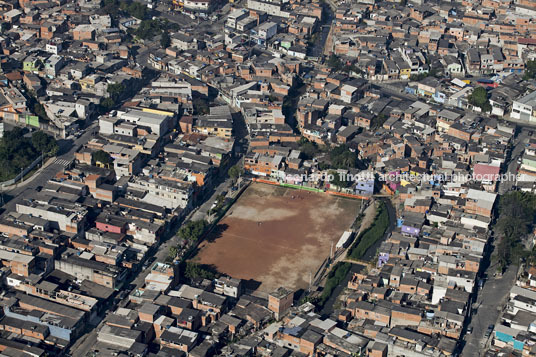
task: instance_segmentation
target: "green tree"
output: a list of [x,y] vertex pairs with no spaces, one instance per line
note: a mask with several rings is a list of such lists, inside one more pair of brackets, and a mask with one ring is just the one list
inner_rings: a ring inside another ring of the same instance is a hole
[[358,158],[356,153],[349,150],[349,148],[345,145],[339,145],[331,150],[329,154],[332,168],[336,169],[355,168],[357,165]]
[[177,246],[171,246],[169,249],[169,256],[171,259],[175,259],[178,255],[179,249],[178,250]]
[[322,307],[325,304],[332,294],[335,289],[344,279],[350,270],[352,265],[347,262],[338,262],[330,271],[327,278],[319,303]]
[[351,259],[357,260],[361,259],[369,248],[376,242],[383,237],[390,224],[388,212],[383,202],[382,201],[377,210],[375,220],[371,226],[360,234],[347,253],[347,257]]
[[117,101],[125,91],[125,87],[123,84],[119,83],[112,83],[108,85],[107,90],[107,91],[114,102],[118,102]]
[[237,164],[232,166],[231,166],[228,171],[228,174],[231,179],[236,180],[242,173],[243,175],[243,169]]
[[164,49],[169,47],[171,43],[171,39],[168,32],[167,31],[163,31],[162,36],[161,34],[160,44]]
[[334,179],[330,182],[334,185],[341,188],[346,188],[351,186],[352,182],[348,180],[345,180],[342,173],[338,173],[340,172],[333,170],[329,170],[329,175]]
[[100,12],[104,14],[108,14],[112,16],[117,16],[120,8],[119,4],[120,5],[118,0],[103,0],[101,3],[101,8]]
[[300,145],[299,147],[302,154],[305,159],[308,160],[312,159],[321,151],[318,147],[316,143],[308,141],[307,139],[302,137],[300,140]]
[[194,243],[198,241],[203,233],[208,224],[205,220],[200,220],[196,221],[189,221],[185,224],[181,226],[177,233],[180,238],[188,241]]
[[523,78],[526,80],[528,80],[536,78],[536,60],[528,60],[525,66],[525,73]]
[[0,140],[0,166],[3,168],[0,171],[0,181],[4,181],[15,177],[20,171],[28,166],[38,157],[40,153],[34,146],[31,139],[25,136],[25,130],[15,126],[12,130],[5,132],[3,137]]
[[383,125],[387,119],[387,117],[385,114],[381,113],[380,114],[374,117],[371,122],[371,128],[374,130],[379,128],[383,126]]
[[97,163],[97,162],[102,164],[106,166],[110,165],[113,161],[110,155],[106,152],[102,150],[97,150],[99,151],[94,152],[92,156],[94,162]]
[[191,261],[187,261],[184,270],[184,274],[187,278],[192,279],[205,279],[212,280],[216,278],[220,275],[216,270],[211,267],[207,265],[202,265]]
[[498,233],[500,241],[497,247],[497,255],[499,266],[503,269],[511,263],[517,263],[520,259],[535,258],[534,252],[529,251],[524,249],[524,239],[534,228],[536,213],[536,195],[517,191],[513,191],[499,197],[498,218],[495,225],[495,231]]
[[59,147],[55,139],[45,133],[41,131],[37,131],[32,134],[31,142],[35,149],[39,152],[53,156],[59,151]]
[[332,55],[328,58],[327,63],[328,67],[329,67],[335,71],[338,71],[342,69],[343,68],[343,64],[339,57],[337,55],[333,54],[330,54]]
[[482,87],[478,87],[474,89],[472,93],[469,97],[469,103],[482,109],[482,111],[487,112],[491,111],[491,106],[489,102],[488,95],[488,93],[486,89]]
[[109,97],[102,100],[101,105],[105,110],[106,111],[110,110],[111,109],[116,105],[113,99]]
[[207,100],[205,98],[197,97],[193,99],[192,104],[196,113],[201,115],[208,114],[210,109],[209,110],[209,105]]
[[45,121],[50,121],[50,120],[47,115],[45,109],[43,105],[36,101],[33,107],[33,112],[41,119]]
[[121,2],[120,6],[121,10],[126,11],[128,14],[141,20],[145,19],[147,15],[147,7],[143,4],[139,3],[135,1],[129,1],[125,0]]

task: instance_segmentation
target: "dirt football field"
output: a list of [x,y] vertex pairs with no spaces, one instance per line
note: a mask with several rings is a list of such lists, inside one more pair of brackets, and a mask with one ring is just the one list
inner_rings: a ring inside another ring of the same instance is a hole
[[200,251],[194,260],[202,264],[212,265],[219,271],[233,277],[249,280],[249,287],[256,287],[255,281],[262,284],[257,289],[262,292],[270,292],[281,286],[292,289],[307,288],[309,283],[309,273],[314,274],[329,254],[332,241],[334,246],[344,231],[348,229],[355,219],[360,205],[360,201],[330,196],[326,194],[286,188],[258,183],[253,183],[242,195],[220,222],[215,232],[200,245]]

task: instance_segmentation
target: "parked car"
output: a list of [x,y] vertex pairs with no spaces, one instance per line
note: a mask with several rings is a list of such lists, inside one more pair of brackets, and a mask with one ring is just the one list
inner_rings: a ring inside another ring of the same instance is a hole
[[469,328],[468,326],[467,333],[467,334],[471,334],[473,332],[473,328],[471,325]]
[[489,338],[493,332],[494,328],[494,327],[493,323],[492,325],[489,325],[487,330],[484,337]]

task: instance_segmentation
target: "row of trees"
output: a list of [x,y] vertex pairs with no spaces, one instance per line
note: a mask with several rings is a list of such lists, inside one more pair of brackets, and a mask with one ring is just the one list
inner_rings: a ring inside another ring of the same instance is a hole
[[205,220],[200,220],[196,221],[189,221],[185,224],[181,226],[177,233],[178,237],[192,244],[197,242],[201,237],[205,230],[208,224]]
[[368,249],[383,237],[390,224],[388,212],[383,202],[381,201],[377,211],[375,220],[371,226],[363,232],[361,233],[347,253],[348,258],[356,260],[362,259]]
[[337,286],[342,283],[351,268],[351,263],[345,262],[338,262],[331,270],[328,275],[326,282],[318,303],[322,306],[325,304],[330,297]]
[[25,130],[17,127],[9,131],[5,132],[3,137],[0,140],[0,164],[3,168],[0,171],[0,181],[5,181],[11,179],[17,175],[20,171],[28,166],[41,154],[52,156],[56,155],[59,148],[55,139],[41,131],[34,132],[31,137],[25,136]]
[[203,264],[199,264],[195,262],[191,261],[186,261],[184,269],[184,274],[187,278],[192,279],[205,279],[212,280],[216,278],[220,275],[213,267]]

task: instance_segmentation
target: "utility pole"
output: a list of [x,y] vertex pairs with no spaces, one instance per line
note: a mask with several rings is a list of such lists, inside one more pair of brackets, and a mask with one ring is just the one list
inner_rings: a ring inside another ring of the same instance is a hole
[[333,242],[331,242],[330,249],[330,259],[333,259]]
[[22,183],[24,178],[23,175],[23,167],[21,167],[21,175],[20,173],[21,177],[21,183]]
[[308,290],[309,294],[311,292],[312,284],[312,273],[310,270],[309,275],[309,288]]

